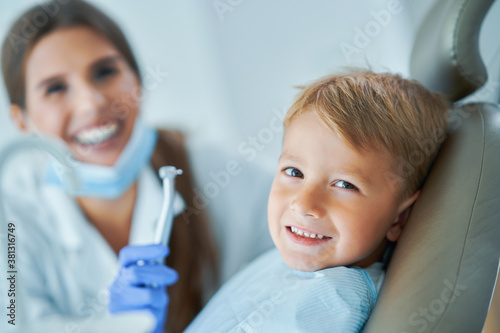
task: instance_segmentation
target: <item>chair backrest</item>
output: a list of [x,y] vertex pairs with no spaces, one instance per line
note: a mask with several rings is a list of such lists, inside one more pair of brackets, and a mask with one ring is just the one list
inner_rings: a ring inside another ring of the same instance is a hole
[[[455,104],[450,116],[448,137],[433,167],[409,218],[403,234],[397,245],[375,308],[363,332],[440,332],[481,332],[488,310],[499,266],[500,252],[500,108],[498,104],[485,103]],[[412,76],[432,90],[443,93],[453,102],[477,90],[486,80],[486,71],[478,52],[478,34],[483,19],[493,0],[444,0],[437,2],[419,32],[412,55],[411,64]]]

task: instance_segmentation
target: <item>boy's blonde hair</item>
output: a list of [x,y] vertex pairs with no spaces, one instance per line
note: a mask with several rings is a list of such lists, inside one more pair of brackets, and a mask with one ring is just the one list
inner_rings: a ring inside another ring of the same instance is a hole
[[405,199],[421,187],[443,141],[446,135],[447,117],[449,104],[442,95],[430,91],[416,81],[404,79],[397,75],[387,74],[377,74],[370,72],[361,72],[352,74],[328,76],[313,83],[305,88],[285,116],[284,123],[285,130],[296,117],[307,111],[315,112],[323,123],[340,136],[344,142],[359,151],[374,149],[389,152],[394,158],[393,171],[385,175],[392,188],[400,193],[401,198]]

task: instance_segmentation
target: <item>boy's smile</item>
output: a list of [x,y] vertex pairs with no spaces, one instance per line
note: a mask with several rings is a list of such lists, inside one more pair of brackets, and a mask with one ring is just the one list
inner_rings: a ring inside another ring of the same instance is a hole
[[295,269],[306,271],[313,271],[336,266],[355,266],[366,267],[380,259],[386,245],[386,240],[396,241],[399,237],[406,216],[405,212],[417,198],[418,191],[411,197],[401,201],[397,191],[393,191],[386,179],[386,174],[392,170],[394,160],[386,151],[370,150],[356,150],[342,141],[338,135],[321,122],[315,112],[308,111],[298,116],[286,129],[283,144],[283,151],[279,161],[269,200],[268,213],[270,233],[286,264]]

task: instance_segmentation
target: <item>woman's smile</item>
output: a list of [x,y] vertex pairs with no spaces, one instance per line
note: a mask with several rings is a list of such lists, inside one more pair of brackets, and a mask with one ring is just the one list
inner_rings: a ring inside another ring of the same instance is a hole
[[[124,97],[140,91],[139,79],[115,47],[101,35],[86,27],[76,26],[55,31],[40,40],[34,47],[27,59],[26,72],[26,115],[35,129],[50,136],[58,137],[64,140],[79,161],[102,165],[113,165],[130,138],[139,109],[139,98],[131,100],[123,101]],[[57,55],[50,50],[58,49]]]
[[119,141],[124,132],[124,121],[120,119],[107,119],[103,121],[96,123],[98,124],[86,126],[80,130],[75,134],[70,136],[70,140],[76,144],[84,148],[94,150],[102,150],[114,147]]

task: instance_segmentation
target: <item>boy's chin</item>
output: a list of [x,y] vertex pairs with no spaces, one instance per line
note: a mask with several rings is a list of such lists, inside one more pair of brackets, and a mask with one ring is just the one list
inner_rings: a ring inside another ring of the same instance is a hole
[[288,255],[281,253],[281,256],[286,265],[292,269],[305,272],[312,272],[320,270],[329,267],[326,265],[308,258],[297,258],[297,256],[292,255]]

